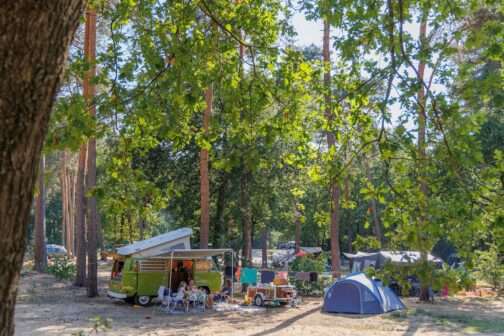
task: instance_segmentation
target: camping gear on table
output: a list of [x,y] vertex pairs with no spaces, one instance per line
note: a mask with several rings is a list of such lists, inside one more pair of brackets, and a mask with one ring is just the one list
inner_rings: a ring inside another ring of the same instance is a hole
[[371,314],[379,314],[396,310],[405,309],[404,305],[398,297],[393,293],[391,289],[381,284],[381,282],[369,279],[364,273],[355,273],[335,282],[332,286],[328,288],[324,296],[323,311],[327,312],[338,313]]
[[250,284],[255,285],[257,282],[257,269],[253,268],[248,268],[246,267],[241,269],[240,276],[240,283],[243,284]]
[[278,286],[287,285],[288,285],[288,272],[284,271],[279,271],[281,272],[276,272],[275,277],[273,281],[274,285]]
[[257,286],[251,286],[247,288],[246,302],[253,302],[254,305],[258,306],[262,306],[269,303],[280,305],[286,305],[288,304],[295,305],[297,293],[293,286],[289,285],[281,285],[281,286],[261,284]]
[[261,283],[266,284],[273,282],[273,281],[275,277],[275,272],[271,271],[261,271]]

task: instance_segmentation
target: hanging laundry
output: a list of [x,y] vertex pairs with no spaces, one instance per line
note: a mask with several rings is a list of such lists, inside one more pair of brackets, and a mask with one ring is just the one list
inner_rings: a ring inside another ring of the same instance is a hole
[[253,268],[242,268],[241,270],[240,279],[240,283],[243,284],[251,284],[255,285],[257,282],[257,269]]
[[266,284],[273,282],[273,281],[275,277],[275,272],[271,271],[262,271],[261,274],[261,283]]
[[295,276],[296,278],[296,280],[305,281],[310,281],[310,273],[308,272],[297,272]]
[[318,280],[318,273],[316,272],[310,272],[309,275],[309,281],[312,282],[317,282]]

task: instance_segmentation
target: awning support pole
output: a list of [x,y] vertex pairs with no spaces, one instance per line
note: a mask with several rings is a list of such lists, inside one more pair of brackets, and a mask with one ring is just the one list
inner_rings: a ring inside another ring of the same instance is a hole
[[173,251],[171,252],[170,267],[169,284],[168,283],[170,296],[172,295],[172,289],[171,285],[172,277],[173,261]]

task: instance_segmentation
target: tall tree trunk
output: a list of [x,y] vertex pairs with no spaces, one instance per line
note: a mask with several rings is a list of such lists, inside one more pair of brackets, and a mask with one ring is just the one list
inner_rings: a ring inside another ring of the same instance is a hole
[[83,143],[80,147],[76,180],[75,185],[75,225],[76,247],[76,258],[77,256],[76,265],[77,263],[76,277],[74,285],[81,287],[85,285],[86,275],[86,234],[85,211],[85,199],[84,195],[85,189],[84,184],[87,149],[87,145]]
[[223,174],[223,180],[220,185],[218,191],[216,208],[215,215],[213,222],[215,226],[214,231],[213,241],[215,247],[220,248],[224,246],[226,234],[224,218],[224,213],[228,180],[228,175],[225,171]]
[[301,214],[296,205],[295,210],[294,218],[295,224],[295,251],[296,253],[300,252],[301,248]]
[[77,246],[76,233],[76,226],[75,222],[76,214],[76,176],[75,172],[70,168],[68,171],[69,202],[68,204],[69,208],[68,213],[69,213],[70,229],[70,233],[72,248],[72,256],[76,255]]
[[249,192],[249,178],[250,174],[247,168],[244,167],[241,174],[240,179],[240,205],[242,226],[243,234],[242,239],[243,243],[242,260],[242,266],[250,266],[252,261],[252,217],[250,201]]
[[[340,276],[340,247],[339,242],[340,192],[340,188],[337,180],[333,177],[331,177],[330,186],[330,195],[331,199],[330,206],[330,223],[331,257],[331,266],[334,278]],[[332,124],[333,119],[334,119],[332,111],[331,84],[330,37],[330,25],[327,19],[324,19],[323,50],[323,59],[325,68],[324,73],[325,101],[325,116],[329,124]],[[327,134],[327,141],[329,150],[335,148],[336,140],[334,132],[330,131]]]
[[77,28],[85,0],[53,1],[18,0],[0,2],[0,168],[0,226],[2,233],[0,240],[0,336],[9,336],[14,334],[14,313],[19,275],[22,264],[26,242],[25,238],[40,156],[54,100],[62,75],[68,47]]
[[268,229],[269,228],[265,227],[262,232],[261,242],[262,252],[262,268],[267,268],[268,266]]
[[36,197],[35,208],[35,237],[34,260],[34,269],[39,272],[45,272],[47,265],[46,236],[45,207],[45,187],[44,183],[45,165],[45,157],[43,154],[39,160],[38,185],[38,193]]
[[[379,217],[376,198],[372,197],[369,201],[369,208],[371,213],[373,233],[378,241],[383,244],[383,237],[381,225]],[[374,185],[370,167],[366,158],[365,157],[363,163],[367,179],[370,184]]]
[[[417,95],[418,105],[418,159],[417,164],[419,184],[420,185],[421,197],[418,204],[420,213],[418,221],[419,221],[417,231],[418,247],[421,253],[421,262],[426,268],[428,265],[428,254],[425,234],[423,229],[426,221],[428,190],[426,178],[426,139],[426,101],[424,85],[425,62],[420,59],[418,70],[418,80],[420,87]],[[423,13],[420,25],[420,31],[419,35],[420,43],[420,47],[423,52],[427,47],[426,42],[427,18],[427,13]],[[420,301],[429,301],[429,284],[422,281],[420,293]]]
[[[210,214],[209,211],[209,174],[208,167],[209,153],[207,148],[201,148],[200,153],[200,207],[201,211],[200,226],[200,248],[204,249],[208,249],[209,235]],[[210,85],[205,92],[205,97],[206,107],[203,114],[203,130],[205,138],[208,134],[209,122],[212,110],[213,100],[213,90]]]
[[[97,210],[96,197],[92,196],[87,196],[86,204],[87,214],[87,259],[88,263],[87,276],[87,293],[88,297],[94,297],[98,295],[97,282]],[[95,62],[96,48],[96,12],[92,9],[88,9],[86,13],[85,38],[85,55],[87,60],[91,66],[84,79],[83,88],[84,94],[91,117],[96,119],[96,110],[93,101],[95,94],[95,86],[92,82],[96,72]],[[87,155],[86,184],[87,195],[91,194],[96,186],[96,140],[94,136],[88,140]]]
[[66,188],[66,180],[65,171],[66,159],[64,150],[61,154],[59,179],[60,183],[61,201],[62,219],[61,224],[62,238],[62,242],[63,246],[67,249],[67,253],[69,252],[68,248],[67,239],[67,226],[68,218],[66,210],[66,203],[67,203],[66,199],[67,195],[65,190]]

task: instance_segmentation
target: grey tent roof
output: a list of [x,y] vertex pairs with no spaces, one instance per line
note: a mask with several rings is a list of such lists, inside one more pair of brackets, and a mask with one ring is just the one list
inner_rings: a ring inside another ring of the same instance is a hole
[[[414,263],[420,259],[421,254],[417,251],[383,251],[367,253],[358,251],[356,254],[344,253],[345,257],[351,260],[360,260],[371,259],[375,260],[380,265],[387,261],[398,264],[405,264]],[[430,254],[428,254],[428,261],[436,263],[440,263],[443,261],[441,259],[437,258]]]

